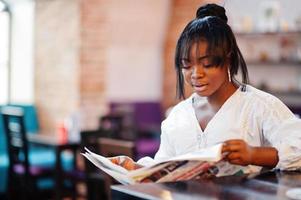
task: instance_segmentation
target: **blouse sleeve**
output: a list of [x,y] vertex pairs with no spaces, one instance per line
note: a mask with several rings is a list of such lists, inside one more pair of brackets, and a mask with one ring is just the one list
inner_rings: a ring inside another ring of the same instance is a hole
[[279,161],[275,168],[282,170],[293,170],[301,168],[301,120],[294,115],[280,100],[276,99],[272,99],[269,103],[268,107],[265,111],[263,117],[263,131],[264,137],[273,147],[277,149],[278,153]]
[[172,147],[170,141],[168,127],[165,119],[165,121],[162,122],[161,129],[161,137],[160,146],[158,152],[156,154],[154,159],[158,161],[162,161],[170,158],[174,156],[175,155]]
[[153,159],[149,157],[144,157],[137,161],[137,163],[144,166],[148,166],[154,164],[154,163],[166,160],[174,156],[171,145],[170,144],[168,136],[168,130],[166,122],[166,120],[162,122],[161,127],[161,137],[159,150],[157,152],[154,159]]

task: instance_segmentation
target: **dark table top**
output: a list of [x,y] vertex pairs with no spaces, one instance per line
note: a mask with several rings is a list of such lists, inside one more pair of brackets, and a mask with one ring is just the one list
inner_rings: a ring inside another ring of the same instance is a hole
[[79,142],[73,142],[67,141],[69,142],[64,142],[60,141],[60,139],[52,135],[42,134],[38,133],[40,134],[27,134],[27,138],[30,143],[35,144],[46,146],[55,147],[57,147],[69,149],[75,148],[79,146]]
[[[183,200],[187,199],[191,200],[196,199],[229,199],[234,200],[255,199],[253,200],[261,199],[265,200],[274,199],[290,199],[288,193],[297,195],[298,198],[301,199],[301,172],[267,172],[257,175],[233,176],[223,177],[206,180],[185,181],[169,183],[149,183],[124,186],[126,185],[115,185],[111,187],[114,199],[150,199]],[[298,188],[297,192],[292,189]]]

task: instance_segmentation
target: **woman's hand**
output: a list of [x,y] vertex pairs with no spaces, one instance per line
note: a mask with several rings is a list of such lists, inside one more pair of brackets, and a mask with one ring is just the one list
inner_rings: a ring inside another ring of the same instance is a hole
[[242,140],[237,139],[235,140],[229,140],[225,142],[223,146],[222,151],[225,155],[224,159],[228,161],[229,163],[233,164],[246,166],[247,165],[254,165],[272,168],[276,166],[279,160],[277,148],[276,150],[274,147],[255,147],[249,146],[246,142]]
[[112,157],[108,158],[111,162],[124,168],[128,170],[134,170],[142,167],[142,166],[133,161],[130,157],[126,156],[115,156],[117,157]]
[[222,150],[222,153],[226,154],[225,155],[224,159],[230,163],[233,164],[245,166],[248,165],[253,164],[253,160],[255,149],[255,148],[248,145],[245,141],[237,139],[233,139],[235,140],[229,140],[225,142],[224,143]]

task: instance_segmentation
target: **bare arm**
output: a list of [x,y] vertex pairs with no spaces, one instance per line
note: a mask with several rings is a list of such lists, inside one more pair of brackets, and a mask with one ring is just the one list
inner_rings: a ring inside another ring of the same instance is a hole
[[252,164],[252,165],[265,166],[263,167],[273,168],[276,166],[279,160],[278,157],[278,152],[275,148],[271,147],[253,147]]

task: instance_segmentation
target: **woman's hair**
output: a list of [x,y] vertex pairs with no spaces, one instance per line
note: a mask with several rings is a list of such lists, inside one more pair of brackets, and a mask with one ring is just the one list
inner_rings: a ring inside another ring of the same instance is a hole
[[214,16],[218,17],[223,20],[224,20],[225,23],[227,23],[228,19],[225,13],[226,12],[224,8],[224,7],[219,6],[215,4],[206,4],[206,5],[199,7],[196,13],[196,18],[198,19],[203,18],[209,16]]
[[184,79],[182,72],[182,58],[189,58],[189,53],[192,45],[201,42],[207,42],[207,55],[213,56],[213,64],[222,68],[227,61],[229,63],[229,67],[231,79],[236,82],[239,83],[233,75],[237,75],[239,68],[240,68],[242,75],[242,82],[245,84],[249,83],[247,67],[244,59],[237,45],[235,37],[230,27],[227,23],[227,18],[224,7],[214,4],[208,4],[199,8],[196,13],[196,18],[189,22],[184,29],[179,38],[177,43],[175,57],[175,65],[177,73],[177,98],[185,98]]

